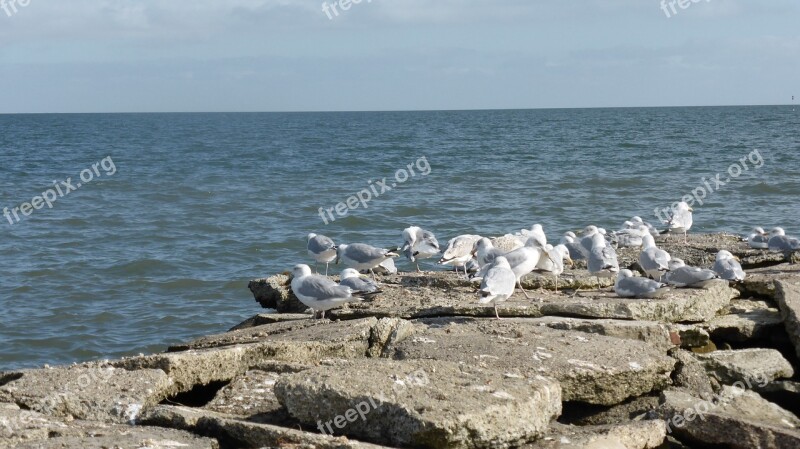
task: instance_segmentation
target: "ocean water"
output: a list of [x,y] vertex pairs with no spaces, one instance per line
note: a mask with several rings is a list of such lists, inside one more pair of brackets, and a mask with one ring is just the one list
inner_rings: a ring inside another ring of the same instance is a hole
[[[662,208],[710,182],[702,205],[695,204],[695,232],[724,231],[743,233],[756,224],[767,227],[781,225],[794,234],[800,233],[800,114],[791,106],[759,107],[336,113],[0,115],[0,206],[13,213],[0,218],[0,370],[116,357],[163,350],[166,345],[225,330],[261,310],[246,287],[248,280],[286,270],[307,260],[304,237],[310,232],[324,233],[339,242],[365,242],[380,246],[399,245],[401,230],[412,223],[434,231],[442,242],[460,233],[501,234],[542,222],[550,238],[591,223],[613,229],[635,214],[656,222],[654,208]],[[40,200],[27,216],[12,210],[51,188],[52,208]],[[349,211],[345,202],[359,192],[370,192],[371,200]],[[718,173],[727,184],[719,186],[712,181]]]

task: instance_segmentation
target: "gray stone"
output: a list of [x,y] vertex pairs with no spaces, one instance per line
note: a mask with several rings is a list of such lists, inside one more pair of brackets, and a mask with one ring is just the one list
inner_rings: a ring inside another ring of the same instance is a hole
[[794,374],[792,366],[782,355],[779,351],[772,349],[744,349],[742,350],[730,350],[716,351],[706,354],[698,354],[697,358],[703,365],[709,374],[723,384],[731,385],[737,382],[742,382],[752,388],[753,384],[766,384],[774,380],[784,378],[791,378]]
[[649,421],[638,421],[619,424],[600,426],[570,426],[554,423],[546,436],[536,443],[522,446],[522,449],[652,449],[660,447],[666,439],[666,424],[660,420],[651,420]]
[[242,420],[234,417],[207,410],[161,405],[149,411],[146,420],[149,424],[186,430],[198,433],[212,435],[221,440],[229,442],[229,447],[258,448],[325,449],[380,449],[384,447],[361,442],[343,437],[327,436],[297,429]]
[[643,341],[665,352],[675,346],[671,337],[668,325],[653,321],[641,321],[598,319],[588,319],[557,317],[541,317],[543,318],[532,319],[531,322],[554,329],[563,330],[571,330],[619,338]]
[[290,277],[286,274],[279,274],[268,278],[252,280],[248,283],[248,288],[253,294],[255,299],[263,308],[276,309],[278,313],[301,313],[306,311],[307,307],[303,304],[291,293],[290,284]]
[[756,393],[729,387],[725,387],[714,402],[704,400],[679,391],[663,391],[661,413],[667,424],[667,431],[683,441],[697,442],[704,445],[721,445],[735,449],[783,449],[800,447],[800,434],[797,430],[800,421],[789,412],[763,399]]
[[275,386],[275,393],[291,415],[307,425],[381,444],[436,448],[499,448],[516,446],[541,436],[550,423],[561,411],[561,392],[556,380],[543,377],[504,376],[503,372],[479,367],[436,361],[398,361],[375,359],[352,361],[349,367],[318,367],[298,374],[282,377]]
[[704,366],[693,353],[682,350],[674,350],[669,354],[678,361],[676,368],[672,375],[673,384],[695,396],[705,399],[711,398],[715,392],[720,388],[719,382],[714,378],[709,376]]
[[796,278],[791,281],[776,281],[777,293],[776,297],[784,322],[786,330],[791,340],[795,347],[798,357],[800,357],[800,278]]
[[417,320],[416,324],[421,327],[414,335],[398,344],[394,349],[394,357],[401,360],[418,359],[444,360],[462,363],[469,366],[493,367],[507,372],[528,375],[539,374],[557,378],[561,384],[565,400],[607,405],[617,404],[629,398],[660,390],[670,383],[669,376],[676,362],[651,345],[639,341],[614,338],[581,332],[553,330],[524,319],[502,320],[490,319],[482,320],[453,318]]
[[251,328],[267,324],[272,324],[280,322],[301,320],[305,320],[309,318],[309,314],[299,313],[295,314],[287,313],[269,313],[265,314],[258,314],[229,329],[229,332],[239,330]]
[[711,342],[711,338],[708,332],[704,329],[700,327],[703,324],[692,324],[688,325],[684,324],[673,324],[669,326],[671,333],[677,333],[680,341],[680,347],[685,349],[698,348],[702,348],[708,346]]
[[161,370],[149,369],[130,371],[111,367],[101,368],[88,368],[76,366],[70,367],[19,371],[21,377],[0,386],[0,402],[16,403],[28,409],[52,416],[73,419],[126,423],[135,421],[143,409],[156,404],[168,396],[174,389],[172,380]]
[[733,301],[730,307],[731,313],[713,318],[705,326],[712,337],[718,340],[738,343],[767,337],[777,329],[783,326],[783,319],[778,309],[769,307],[765,302],[747,301]]
[[384,355],[387,349],[393,345],[398,343],[409,336],[414,333],[414,327],[409,321],[397,318],[381,318],[376,325],[372,327],[368,355],[372,357],[380,357]]
[[[588,407],[584,404],[577,403],[565,410],[562,419],[566,418],[570,424],[582,426],[599,426],[616,425],[628,423],[632,421],[639,421],[650,416],[656,416],[656,412],[660,404],[659,396],[642,396],[630,399],[620,404],[609,407],[605,407],[599,408],[598,406]],[[568,412],[571,416],[566,416]]]
[[224,414],[241,417],[250,420],[259,421],[268,420],[272,422],[279,421],[283,418],[283,408],[274,393],[273,388],[281,374],[272,372],[257,370],[250,370],[234,379],[231,383],[222,388],[210,402],[202,408]]

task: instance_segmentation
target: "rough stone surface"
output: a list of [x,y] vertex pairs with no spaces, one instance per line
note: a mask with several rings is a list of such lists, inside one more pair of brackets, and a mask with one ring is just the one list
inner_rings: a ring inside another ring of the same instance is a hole
[[619,338],[643,341],[659,349],[666,351],[675,346],[670,336],[669,326],[655,321],[640,321],[597,319],[597,320],[560,317],[544,317],[529,320],[533,323],[553,329],[577,331]]
[[126,423],[135,421],[143,409],[156,404],[169,395],[174,389],[173,382],[163,371],[155,369],[147,369],[131,371],[110,367],[102,368],[87,368],[77,366],[66,368],[58,368],[20,371],[21,377],[0,386],[0,402],[21,404],[28,409],[52,416],[73,419]]
[[12,448],[51,449],[76,448],[99,449],[113,448],[136,449],[144,448],[161,449],[183,447],[202,449],[215,449],[219,447],[216,440],[201,437],[178,430],[153,427],[130,426],[89,421],[66,421],[29,410],[21,410],[16,404],[0,404],[0,449]]
[[285,410],[278,400],[274,393],[274,385],[282,374],[275,372],[256,370],[250,370],[234,379],[231,383],[222,388],[209,403],[202,408],[223,414],[241,417],[248,420],[260,422],[280,422],[286,420]]
[[765,384],[777,379],[790,378],[795,374],[791,365],[782,355],[779,351],[772,349],[745,349],[743,350],[726,350],[697,355],[698,359],[710,374],[722,384],[732,385],[736,382],[743,382],[747,384],[761,383]]
[[206,410],[161,405],[151,410],[146,419],[149,424],[173,428],[183,429],[201,434],[214,435],[221,441],[226,442],[229,447],[244,448],[280,448],[303,449],[379,449],[384,447],[361,442],[343,437],[328,436],[299,429],[241,420],[234,417]]
[[[514,375],[504,376],[502,371],[438,361],[399,361],[371,359],[351,362],[351,366],[313,368],[302,373],[281,378],[275,387],[276,395],[292,416],[309,426],[323,426],[330,422],[332,431],[381,444],[436,448],[447,447],[456,448],[507,447],[516,446],[541,436],[551,420],[561,413],[561,391],[556,381],[542,376],[526,377]],[[350,413],[359,408],[364,412],[361,416]]]
[[795,278],[791,281],[776,281],[777,293],[776,298],[778,302],[786,330],[796,350],[798,357],[800,357],[800,278]]
[[685,349],[700,348],[708,346],[712,339],[706,330],[695,324],[685,325],[687,324],[675,324],[670,326],[670,331],[678,334],[680,341],[680,346]]
[[290,284],[291,280],[289,276],[284,274],[280,274],[264,279],[258,279],[250,281],[247,288],[252,292],[256,301],[264,308],[275,309],[280,313],[301,313],[306,311],[307,307],[303,304],[291,293]]
[[593,406],[589,407],[584,404],[576,404],[565,408],[563,415],[559,421],[582,426],[596,426],[613,425],[635,421],[639,421],[652,416],[657,416],[657,411],[660,405],[660,400],[658,396],[642,396],[630,399],[620,404],[608,407]]
[[673,383],[676,387],[683,389],[695,396],[705,399],[711,398],[720,385],[718,381],[708,375],[704,366],[693,353],[682,350],[674,350],[669,354],[678,361],[676,368],[672,375]]
[[570,426],[554,423],[546,436],[536,443],[522,446],[523,449],[652,449],[660,447],[666,439],[666,427],[664,422],[659,420],[639,421],[620,424],[601,426],[588,426],[584,427]]
[[710,335],[717,340],[740,343],[750,340],[762,339],[769,336],[777,329],[783,326],[783,319],[779,310],[771,307],[765,302],[747,301],[733,301],[730,307],[731,313],[713,318],[705,326]]
[[309,318],[309,315],[304,313],[266,313],[264,314],[258,314],[253,316],[233,327],[229,331],[233,331],[251,328],[267,324],[272,324],[280,322],[300,320],[304,320]]
[[752,392],[744,392],[725,386],[718,402],[709,402],[682,392],[674,391],[665,391],[662,395],[662,415],[668,423],[668,431],[683,441],[708,445],[719,445],[735,449],[783,449],[800,447],[800,433],[797,429],[800,423],[794,415],[769,402]]
[[670,382],[669,378],[676,361],[650,345],[639,341],[607,337],[582,332],[554,330],[522,319],[508,320],[482,320],[453,318],[420,320],[416,322],[422,328],[413,335],[396,346],[393,357],[403,360],[416,359],[444,360],[463,363],[470,366],[485,366],[528,375],[537,374],[555,377],[560,380],[565,400],[586,402],[595,404],[614,405],[628,398],[661,389]]

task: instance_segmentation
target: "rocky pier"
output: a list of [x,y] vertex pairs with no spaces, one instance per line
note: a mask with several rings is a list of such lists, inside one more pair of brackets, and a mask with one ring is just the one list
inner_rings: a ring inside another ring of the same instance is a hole
[[[710,267],[717,251],[724,248],[740,258],[748,275],[744,283],[713,282],[702,289],[672,289],[661,299],[621,299],[610,290],[614,281],[601,279],[602,291],[584,269],[567,270],[556,287],[553,276],[530,275],[523,283],[536,300],[518,294],[498,307],[502,320],[495,319],[493,308],[478,305],[475,285],[451,272],[408,273],[380,276],[382,295],[329,312],[325,320],[315,320],[291,293],[287,276],[279,275],[252,281],[249,288],[262,306],[279,312],[255,315],[229,331],[176,345],[161,354],[0,373],[0,448],[446,448],[605,449],[800,448],[800,267],[781,254],[749,249],[737,236],[713,233],[658,244],[690,265]],[[620,266],[637,269],[638,250],[619,250]]]

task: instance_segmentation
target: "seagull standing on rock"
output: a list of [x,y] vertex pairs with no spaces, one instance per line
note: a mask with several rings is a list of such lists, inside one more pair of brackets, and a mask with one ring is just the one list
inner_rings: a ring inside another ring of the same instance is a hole
[[420,272],[418,260],[431,258],[440,253],[439,243],[432,232],[424,230],[415,226],[404,229],[402,234],[404,239],[404,246],[400,249],[411,262],[416,264],[417,272]]
[[315,260],[315,272],[317,263],[326,263],[326,270],[325,275],[328,276],[328,271],[329,263],[335,260],[336,256],[336,247],[333,240],[323,235],[319,235],[314,233],[309,233],[307,239],[307,248],[308,254]]
[[669,264],[671,257],[669,253],[657,247],[653,237],[648,233],[643,236],[642,240],[644,245],[644,249],[640,254],[639,261],[640,265],[647,275],[660,282],[663,274],[669,271]]
[[291,283],[291,289],[294,294],[303,304],[312,309],[316,318],[316,311],[322,311],[321,318],[324,318],[324,311],[338,307],[348,302],[359,301],[364,292],[355,292],[349,287],[340,285],[326,277],[318,275],[313,275],[309,266],[304,264],[299,264],[294,267],[292,272],[293,276]]
[[369,270],[375,279],[374,268],[378,267],[381,263],[390,258],[399,257],[399,255],[386,249],[377,248],[363,243],[355,243],[353,244],[342,244],[337,247],[337,252],[336,263],[342,262],[349,267],[360,271]]
[[687,203],[682,201],[678,203],[677,207],[672,211],[672,215],[669,220],[664,223],[668,226],[668,229],[661,233],[668,233],[673,232],[684,233],[685,244],[688,244],[688,231],[692,226],[693,222],[693,218],[692,214],[693,210]]
[[508,261],[504,256],[498,256],[494,261],[482,280],[479,292],[481,304],[493,304],[497,319],[500,319],[497,309],[497,303],[504,301],[513,295],[517,282],[517,278]]
[[619,271],[619,266],[616,252],[612,246],[606,241],[604,236],[598,232],[594,232],[591,237],[591,249],[588,260],[588,271],[598,279],[598,290],[600,290],[600,284],[599,277],[605,277],[610,278],[616,276]]
[[715,262],[713,269],[721,278],[725,280],[739,282],[745,279],[746,274],[742,268],[738,258],[726,250],[721,250],[717,253]]
[[564,245],[560,244],[554,247],[548,244],[546,248],[547,257],[541,257],[536,269],[537,272],[550,273],[555,276],[555,291],[558,292],[558,281],[559,277],[564,271],[565,267],[564,262],[568,262],[572,266],[574,266],[574,262],[570,257],[568,248]]
[[454,266],[457,272],[459,267],[464,267],[465,276],[467,273],[466,265],[472,258],[475,243],[482,237],[478,235],[473,235],[467,234],[458,236],[450,240],[441,258],[438,263],[444,265]]
[[545,252],[544,248],[540,246],[537,239],[529,239],[523,247],[507,253],[504,257],[509,264],[516,277],[517,284],[527,299],[531,298],[521,285],[521,278],[530,273],[534,270]]

